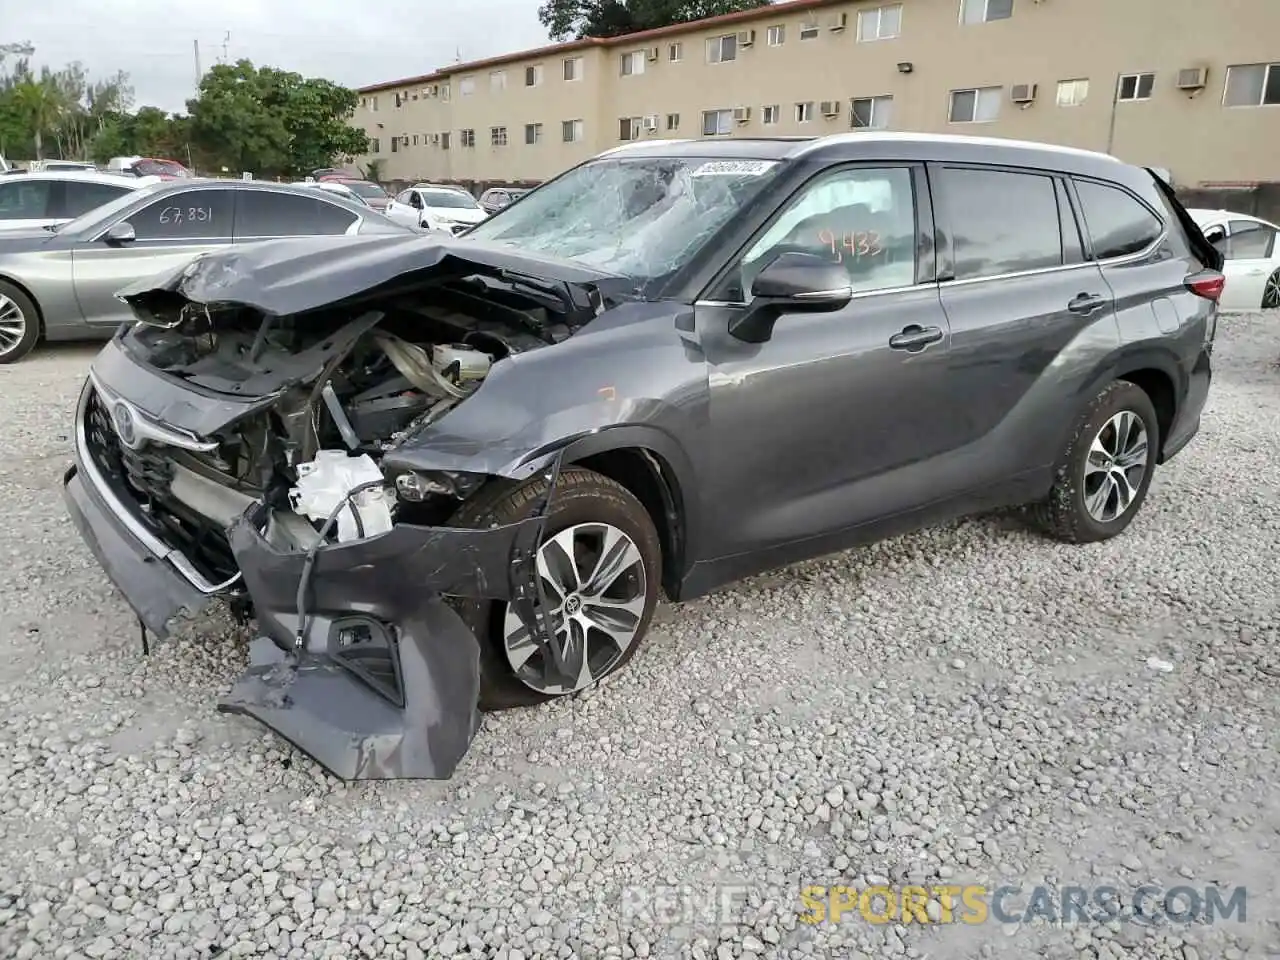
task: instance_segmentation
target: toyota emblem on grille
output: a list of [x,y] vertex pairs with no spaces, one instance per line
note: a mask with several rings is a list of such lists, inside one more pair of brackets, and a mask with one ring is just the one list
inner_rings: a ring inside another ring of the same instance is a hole
[[134,415],[130,405],[123,401],[117,401],[113,408],[112,415],[116,431],[122,442],[129,448],[134,448],[138,442]]

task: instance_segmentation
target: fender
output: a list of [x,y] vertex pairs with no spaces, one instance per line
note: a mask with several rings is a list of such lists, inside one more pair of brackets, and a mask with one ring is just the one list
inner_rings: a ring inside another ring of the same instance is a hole
[[[1171,349],[1147,343],[1122,345],[1097,367],[1090,376],[1082,380],[1075,394],[1078,411],[1108,384],[1140,370],[1153,369],[1163,373],[1173,386],[1174,406],[1170,422],[1175,422],[1188,388],[1188,376],[1177,356]],[[1061,428],[1059,449],[1064,449],[1075,427],[1077,417],[1073,416],[1067,424]],[[1161,436],[1160,440],[1163,454],[1163,446],[1168,437]]]

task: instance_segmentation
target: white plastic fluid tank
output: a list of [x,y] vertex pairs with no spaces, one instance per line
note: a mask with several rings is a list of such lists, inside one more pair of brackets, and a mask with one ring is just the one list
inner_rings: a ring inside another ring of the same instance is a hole
[[[312,462],[298,464],[298,483],[288,492],[293,511],[314,521],[324,522],[342,502],[349,492],[364,483],[383,480],[382,472],[366,453],[354,458],[342,450],[321,450]],[[338,516],[337,531],[339,543],[361,538],[361,527],[365,538],[389,532],[393,525],[387,490],[379,487],[366,490],[352,498]]]

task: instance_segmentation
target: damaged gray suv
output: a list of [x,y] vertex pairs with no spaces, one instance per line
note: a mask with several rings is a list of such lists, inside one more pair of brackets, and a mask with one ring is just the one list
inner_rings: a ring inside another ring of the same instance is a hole
[[136,317],[96,357],[76,411],[75,463],[65,477],[68,509],[85,539],[151,635],[166,636],[175,617],[222,597],[259,627],[248,667],[219,708],[256,717],[342,778],[450,777],[477,730],[481,713],[575,692],[618,670],[638,651],[660,595],[683,601],[755,573],[978,511],[1023,504],[1050,535],[1079,544],[1115,537],[1135,518],[1156,469],[1195,436],[1208,389],[1222,261],[1160,178],[1103,155],[1012,141],[863,132],[826,138],[641,143],[612,151],[569,170],[461,237],[391,236],[282,240],[206,254],[183,268],[119,292]]

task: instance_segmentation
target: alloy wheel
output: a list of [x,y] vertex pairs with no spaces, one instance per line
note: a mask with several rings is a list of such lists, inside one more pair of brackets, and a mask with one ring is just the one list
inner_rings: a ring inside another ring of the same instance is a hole
[[1261,308],[1266,309],[1280,308],[1280,270],[1270,276],[1265,285]]
[[1149,463],[1148,434],[1142,418],[1132,411],[1124,410],[1108,419],[1093,439],[1084,468],[1084,504],[1089,515],[1098,523],[1112,523],[1126,513],[1138,495]]
[[15,349],[22,341],[27,329],[27,321],[23,312],[17,303],[0,293],[0,356],[8,353]]
[[[643,616],[647,597],[647,574],[641,552],[629,535],[607,523],[579,523],[566,528],[544,542],[537,555],[537,569],[544,585],[554,637],[551,649],[544,651],[533,639],[514,609],[508,604],[503,621],[503,647],[512,671],[525,685],[549,696],[570,693],[591,685],[616,667],[635,641]],[[558,670],[554,659],[557,653],[564,667]]]

